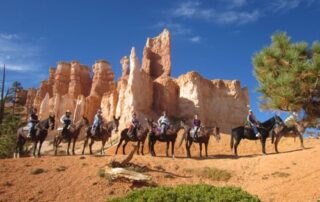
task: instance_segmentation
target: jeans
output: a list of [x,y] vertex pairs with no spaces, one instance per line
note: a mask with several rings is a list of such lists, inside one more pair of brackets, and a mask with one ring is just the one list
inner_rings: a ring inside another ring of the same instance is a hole
[[258,134],[259,132],[256,125],[252,125],[253,130],[255,134]]

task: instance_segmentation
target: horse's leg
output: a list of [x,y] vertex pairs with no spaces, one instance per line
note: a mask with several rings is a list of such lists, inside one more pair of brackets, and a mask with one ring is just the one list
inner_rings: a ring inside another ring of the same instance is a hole
[[242,139],[237,136],[233,138],[235,138],[234,148],[234,152],[235,156],[238,156],[237,149],[237,148],[241,141],[241,140]]
[[137,155],[140,155],[139,151],[140,153],[140,140],[138,140],[138,143],[137,148],[138,146],[137,151]]
[[172,151],[172,158],[174,159],[175,158],[174,151],[175,141],[174,139],[171,143],[172,149],[171,147]]
[[89,145],[90,152],[91,156],[93,154],[92,149],[92,145],[94,144],[94,140],[92,138]]
[[304,149],[303,136],[303,134],[299,133],[299,137],[300,141],[301,149]]
[[57,155],[58,143],[58,137],[54,137],[53,143],[54,147],[54,151],[55,149],[54,154],[55,155]]
[[75,155],[75,146],[77,138],[75,136],[73,139],[72,153],[72,155]]
[[169,151],[170,142],[168,140],[166,143],[166,154],[167,158],[169,156],[168,149]]
[[104,153],[104,147],[107,140],[107,139],[103,140],[102,140],[101,153],[102,156]]
[[188,146],[189,157],[191,158],[191,153],[190,149],[193,143],[192,139],[191,141],[190,139]]
[[38,157],[42,156],[41,155],[41,151],[42,145],[44,140],[40,140],[39,144],[38,153]]
[[208,141],[203,144],[205,144],[205,148],[206,158],[208,158],[208,145],[209,141]]
[[35,141],[33,144],[33,157],[35,157],[36,156],[37,144],[39,142]]
[[202,144],[203,143],[199,142],[199,147],[200,153],[199,157],[200,156],[201,159],[202,157]]
[[69,150],[71,143],[71,139],[72,141],[71,137],[68,141],[67,154],[68,155],[70,155]]
[[279,153],[278,149],[278,145],[280,141],[280,140],[282,137],[281,133],[280,135],[278,135],[276,136],[275,145],[275,149],[276,153]]
[[265,156],[266,154],[265,146],[266,144],[266,138],[261,138],[262,152]]
[[141,154],[144,155],[144,147],[145,139],[141,141],[142,145],[141,146]]
[[128,142],[126,139],[125,142],[123,146],[123,155],[125,155],[125,148]]
[[87,145],[88,141],[88,137],[86,137],[84,143],[82,153],[82,155],[84,155],[85,149]]
[[119,147],[120,147],[123,141],[123,139],[124,138],[120,137],[120,140],[117,146],[115,153],[115,155],[117,155]]

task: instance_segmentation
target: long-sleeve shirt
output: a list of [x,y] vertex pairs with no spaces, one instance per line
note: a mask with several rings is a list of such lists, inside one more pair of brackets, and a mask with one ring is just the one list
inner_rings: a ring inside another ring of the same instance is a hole
[[100,116],[102,115],[96,114],[94,118],[94,120],[93,124],[96,126],[101,125],[103,121],[102,117]]
[[70,125],[72,122],[72,120],[70,116],[63,115],[60,119],[60,122],[63,124]]
[[196,127],[200,127],[201,125],[201,120],[197,119],[194,119],[193,121],[193,125]]
[[251,124],[257,124],[257,120],[255,116],[252,114],[250,116],[250,113],[247,117],[247,121]]
[[159,127],[162,123],[163,124],[169,125],[169,120],[167,116],[161,116],[158,121]]
[[29,118],[29,122],[37,122],[38,120],[38,116],[34,113],[30,113]]

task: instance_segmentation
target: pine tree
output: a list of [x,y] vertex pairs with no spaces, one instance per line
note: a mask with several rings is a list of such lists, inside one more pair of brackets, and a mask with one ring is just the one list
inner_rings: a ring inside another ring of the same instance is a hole
[[254,74],[259,83],[258,91],[262,93],[261,102],[261,108],[286,111],[296,111],[304,110],[307,116],[312,119],[320,117],[320,43],[315,41],[310,49],[306,42],[293,43],[290,38],[286,33],[281,32],[275,34],[271,37],[272,41],[271,45],[262,49],[261,51],[255,54],[253,58]]

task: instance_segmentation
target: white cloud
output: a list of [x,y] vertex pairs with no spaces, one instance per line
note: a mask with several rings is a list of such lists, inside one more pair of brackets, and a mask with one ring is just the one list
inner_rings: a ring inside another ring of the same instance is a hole
[[170,30],[173,35],[177,35],[181,36],[191,34],[192,32],[192,30],[191,29],[187,27],[182,24],[178,23],[166,22],[160,22],[153,26],[153,28],[161,28],[159,29],[168,28]]
[[194,36],[190,38],[190,41],[193,43],[199,43],[201,41],[201,37],[199,36]]
[[212,9],[204,8],[199,1],[189,1],[179,4],[176,8],[172,9],[171,15],[176,18],[195,19],[201,20],[205,20],[209,22],[213,22],[217,24],[244,24],[253,22],[258,20],[260,16],[259,10],[247,11],[243,11],[235,10],[231,9],[231,8],[244,6],[247,2],[244,0],[223,0],[230,2],[226,8]]
[[23,37],[17,34],[0,33],[0,65],[6,64],[6,68],[11,71],[22,72],[35,71],[41,67],[41,59],[39,59],[41,54],[41,47],[37,40],[29,39]]

